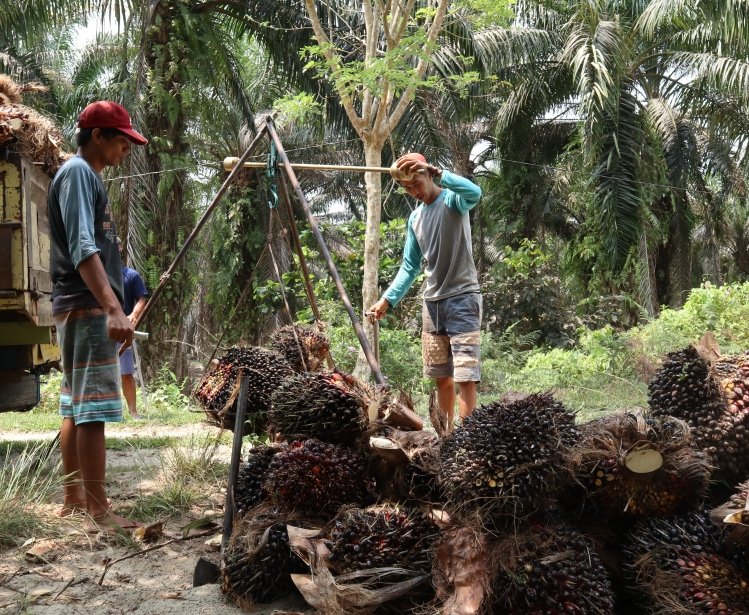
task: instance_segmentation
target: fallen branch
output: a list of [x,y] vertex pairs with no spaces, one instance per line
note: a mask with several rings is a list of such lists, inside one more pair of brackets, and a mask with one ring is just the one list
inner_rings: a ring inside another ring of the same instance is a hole
[[73,586],[84,582],[88,580],[88,577],[82,577],[77,579],[74,577],[48,602],[51,603],[55,601],[69,588]]
[[144,549],[140,551],[131,553],[113,560],[107,561],[101,576],[97,584],[101,586],[107,573],[112,566],[117,563],[157,550],[174,543],[187,541],[211,535],[216,533],[222,529],[217,527],[203,533],[187,537],[174,538],[160,544]]

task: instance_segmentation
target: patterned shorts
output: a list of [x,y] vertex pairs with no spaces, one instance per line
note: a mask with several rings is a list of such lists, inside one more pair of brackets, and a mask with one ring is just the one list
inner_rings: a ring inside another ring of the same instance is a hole
[[456,382],[480,382],[480,334],[482,310],[482,298],[480,293],[467,293],[444,299],[433,301],[424,301],[423,312],[422,351],[425,377],[434,378],[453,377]]
[[78,309],[58,314],[54,317],[61,354],[61,361],[63,373],[60,400],[60,414],[64,417],[73,419],[76,425],[88,422],[105,422],[122,421],[122,403],[120,391],[120,378],[119,363],[114,341],[107,336],[107,317],[103,309],[98,307]]

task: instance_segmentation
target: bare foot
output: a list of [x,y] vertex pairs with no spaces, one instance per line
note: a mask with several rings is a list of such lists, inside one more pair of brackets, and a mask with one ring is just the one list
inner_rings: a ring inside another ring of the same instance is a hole
[[[87,514],[87,505],[84,499],[83,501],[68,501],[64,503],[57,515],[62,518],[72,516],[78,514]],[[107,506],[111,508],[111,500],[107,499]]]
[[81,514],[86,512],[86,501],[80,502],[67,502],[63,504],[62,508],[58,511],[57,515],[62,518],[72,516],[76,514]]
[[91,517],[91,523],[89,523],[87,529],[91,531],[113,530],[118,531],[135,529],[143,525],[136,521],[130,520],[115,514],[110,510],[100,516]]

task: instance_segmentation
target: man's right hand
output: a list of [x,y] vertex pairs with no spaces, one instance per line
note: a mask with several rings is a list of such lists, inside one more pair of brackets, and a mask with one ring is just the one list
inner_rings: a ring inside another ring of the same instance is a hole
[[134,328],[132,324],[121,308],[107,312],[107,333],[109,338],[120,343],[126,348],[130,346],[133,338]]
[[382,298],[369,308],[369,312],[371,312],[377,320],[381,319],[385,314],[389,310],[390,305],[386,298]]

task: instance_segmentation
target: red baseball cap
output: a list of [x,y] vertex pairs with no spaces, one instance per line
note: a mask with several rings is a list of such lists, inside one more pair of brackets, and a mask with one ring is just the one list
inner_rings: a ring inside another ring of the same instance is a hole
[[148,144],[148,140],[132,128],[132,124],[130,116],[126,109],[121,105],[115,102],[109,101],[97,101],[86,106],[79,116],[78,123],[78,128],[114,128],[122,132],[134,143],[140,145]]

